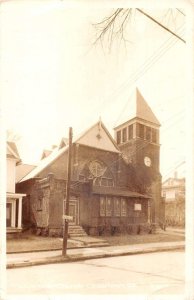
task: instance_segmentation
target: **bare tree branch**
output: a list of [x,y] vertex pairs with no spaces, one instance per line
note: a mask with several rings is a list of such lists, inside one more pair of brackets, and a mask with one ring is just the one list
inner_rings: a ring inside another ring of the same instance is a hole
[[[130,18],[132,14],[132,8],[127,9],[121,8],[117,8],[111,15],[100,22],[93,24],[99,33],[99,35],[97,32],[97,37],[94,42],[93,44],[97,44],[100,40],[101,44],[106,35],[109,45],[109,51],[110,51],[113,41],[115,38],[119,39],[124,42],[124,44],[129,41],[129,40],[125,38],[126,27],[129,22]],[[173,35],[181,41],[185,43],[187,42],[180,36],[157,20],[147,13],[142,10],[138,8],[137,8],[133,10],[135,10],[139,12],[148,18],[162,28],[168,32]],[[170,13],[172,16],[172,11],[168,10],[165,16],[166,17]],[[179,9],[177,9],[179,12],[183,14]]]
[[[130,14],[131,10],[132,9],[127,9],[119,8],[112,14],[108,17],[103,20],[103,21],[93,24],[96,28],[100,30],[100,34],[99,34],[94,42],[95,45],[100,39],[102,41],[107,33],[109,44],[110,49],[115,35],[117,36],[120,35],[122,40],[123,36],[124,38],[123,31],[124,27],[125,27],[127,22],[126,22]],[[121,22],[121,26],[119,23],[119,29],[116,29],[117,22],[116,24],[117,19],[121,19],[119,18],[123,19]]]

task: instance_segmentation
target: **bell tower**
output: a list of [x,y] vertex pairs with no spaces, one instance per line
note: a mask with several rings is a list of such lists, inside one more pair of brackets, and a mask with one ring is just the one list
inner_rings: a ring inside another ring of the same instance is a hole
[[[131,96],[129,100],[129,110],[126,110],[127,120],[123,122],[114,128],[116,142],[121,152],[126,163],[134,169],[136,179],[139,180],[138,188],[140,192],[151,194],[152,200],[152,223],[159,223],[160,216],[161,188],[161,177],[159,169],[160,152],[159,133],[160,123],[143,97],[138,89],[136,88]],[[133,180],[135,178],[129,178],[129,180]]]
[[159,172],[159,153],[160,149],[159,138],[159,130],[160,124],[156,117],[137,88],[136,88],[130,100],[130,110],[131,111],[127,112],[129,116],[128,120],[114,128],[115,134],[115,139],[119,148],[123,154],[123,156],[127,163],[139,164],[143,164],[148,167],[152,167],[154,170]]

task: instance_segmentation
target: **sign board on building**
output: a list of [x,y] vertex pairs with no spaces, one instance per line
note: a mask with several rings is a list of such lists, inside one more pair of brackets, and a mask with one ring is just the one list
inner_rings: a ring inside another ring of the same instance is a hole
[[142,208],[141,204],[137,203],[135,203],[134,208],[135,211],[141,211],[142,209]]

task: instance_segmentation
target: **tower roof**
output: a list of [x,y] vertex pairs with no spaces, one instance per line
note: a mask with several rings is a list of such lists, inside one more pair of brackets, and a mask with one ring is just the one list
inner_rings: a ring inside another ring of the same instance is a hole
[[153,124],[156,125],[160,126],[160,124],[158,120],[152,110],[149,106],[144,98],[141,94],[137,87],[133,92],[129,99],[129,101],[124,113],[125,115],[124,117],[123,115],[119,121],[119,124],[117,124],[116,128],[130,120],[135,119],[133,118],[138,118]]

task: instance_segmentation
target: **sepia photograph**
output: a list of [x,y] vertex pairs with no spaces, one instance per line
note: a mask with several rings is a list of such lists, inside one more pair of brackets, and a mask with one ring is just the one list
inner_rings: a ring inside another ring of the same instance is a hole
[[1,76],[0,125],[0,180],[0,299],[60,299],[64,297],[126,297],[130,299],[164,299],[160,297],[179,299],[193,299],[193,260],[192,253],[194,244],[193,229],[193,173],[187,174],[193,167],[193,159],[188,159],[193,150],[192,94],[193,90],[192,63],[193,7],[190,1],[170,1],[162,3],[155,1],[120,1],[10,0],[0,2],[0,72]]

